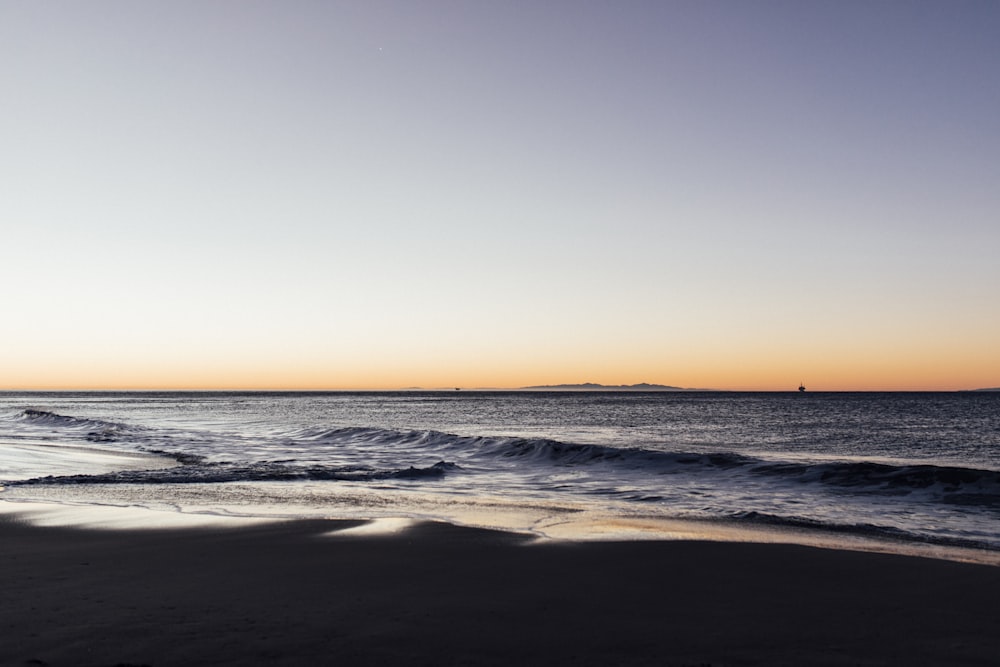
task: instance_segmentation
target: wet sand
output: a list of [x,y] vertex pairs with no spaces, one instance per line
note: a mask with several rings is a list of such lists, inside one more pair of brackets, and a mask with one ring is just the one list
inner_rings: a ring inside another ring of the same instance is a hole
[[328,532],[352,523],[315,521],[220,529],[112,531],[38,527],[0,516],[0,665],[18,665],[384,665],[993,665],[1000,659],[1000,567],[789,545],[704,542],[530,543],[520,536],[429,523],[389,536],[330,536]]

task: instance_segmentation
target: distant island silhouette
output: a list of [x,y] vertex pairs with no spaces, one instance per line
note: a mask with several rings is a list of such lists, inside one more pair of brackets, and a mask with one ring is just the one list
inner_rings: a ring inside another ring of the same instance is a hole
[[606,385],[588,382],[579,384],[569,384],[547,385],[523,387],[523,390],[571,391],[688,391],[688,389],[679,387],[656,384],[642,383],[630,385]]

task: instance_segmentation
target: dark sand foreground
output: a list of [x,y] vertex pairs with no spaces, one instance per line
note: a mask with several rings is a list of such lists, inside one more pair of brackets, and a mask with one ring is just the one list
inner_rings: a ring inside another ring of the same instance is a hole
[[235,530],[114,532],[29,527],[7,519],[0,526],[0,665],[394,665],[995,665],[1000,663],[1000,568],[897,556],[834,551],[794,546],[696,542],[653,542],[527,545],[518,537],[427,523],[399,536],[326,538],[321,534],[344,523],[302,522]]

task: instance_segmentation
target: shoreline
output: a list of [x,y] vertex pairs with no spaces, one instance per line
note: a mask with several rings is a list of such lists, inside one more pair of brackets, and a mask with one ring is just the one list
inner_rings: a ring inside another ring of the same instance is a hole
[[568,543],[700,541],[705,542],[791,545],[841,551],[882,554],[1000,567],[1000,551],[970,547],[894,539],[890,537],[851,532],[720,519],[673,518],[658,516],[628,516],[562,508],[535,514],[517,506],[491,506],[492,513],[484,513],[482,508],[464,512],[454,506],[446,513],[439,506],[426,511],[407,512],[402,506],[380,513],[360,513],[355,509],[328,508],[324,513],[282,513],[279,506],[273,511],[223,511],[215,507],[192,511],[114,504],[99,504],[87,499],[47,500],[4,496],[0,486],[0,522],[13,515],[21,523],[44,527],[116,531],[139,530],[237,529],[297,522],[331,521],[366,525],[366,534],[395,533],[403,526],[431,522],[452,525],[459,529],[484,530],[541,542]]
[[422,521],[379,534],[363,530],[367,522],[317,520],[280,522],[239,527],[144,530],[102,530],[28,525],[16,512],[0,515],[0,582],[9,602],[0,609],[0,664],[98,665],[377,664],[549,665],[990,664],[1000,653],[1000,568],[939,560],[781,544],[690,541],[577,542],[533,541],[527,536]]

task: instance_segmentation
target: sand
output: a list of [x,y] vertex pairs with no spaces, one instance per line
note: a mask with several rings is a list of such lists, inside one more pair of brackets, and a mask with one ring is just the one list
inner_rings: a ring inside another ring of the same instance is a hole
[[841,551],[789,545],[698,542],[535,543],[514,535],[428,523],[392,536],[329,536],[329,531],[352,524],[316,521],[221,529],[110,531],[30,526],[10,516],[0,519],[0,665],[27,665],[559,665],[994,665],[1000,662],[1000,568],[902,556]]

